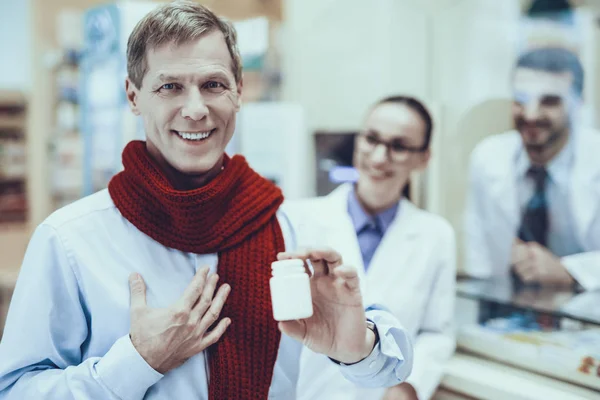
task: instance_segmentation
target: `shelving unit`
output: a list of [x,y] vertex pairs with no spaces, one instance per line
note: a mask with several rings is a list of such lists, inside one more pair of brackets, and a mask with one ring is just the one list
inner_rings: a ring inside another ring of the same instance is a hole
[[30,232],[28,223],[30,206],[29,201],[29,186],[27,170],[27,118],[28,104],[26,94],[16,91],[0,91],[0,249],[0,337],[4,324],[4,320],[20,264]]
[[[80,49],[66,44],[61,49],[53,69],[55,80],[55,87],[56,99],[54,105],[54,128],[49,139],[49,145],[51,208],[55,210],[75,201],[81,198],[83,182],[82,162],[83,150],[83,142],[80,130],[79,101],[79,71]],[[69,21],[74,21],[69,25],[73,25],[83,17],[71,11]],[[69,35],[73,37],[78,30]]]
[[27,165],[26,152],[27,144],[26,140],[27,102],[26,97],[22,92],[8,91],[0,91],[0,224],[11,223],[23,223],[27,222],[28,206],[27,183]]

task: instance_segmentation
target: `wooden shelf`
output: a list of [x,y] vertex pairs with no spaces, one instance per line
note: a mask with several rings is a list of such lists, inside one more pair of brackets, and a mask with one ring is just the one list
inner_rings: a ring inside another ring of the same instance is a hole
[[0,108],[5,107],[13,107],[26,108],[27,104],[27,98],[24,93],[20,91],[4,90],[0,90]]
[[26,125],[26,121],[24,117],[20,116],[5,116],[0,114],[0,136],[2,136],[2,131],[13,130],[24,130]]
[[[27,168],[26,160],[27,154],[26,132],[27,120],[26,110],[27,106],[27,99],[24,93],[13,91],[0,91],[0,222],[0,226],[9,223],[27,220],[29,204]],[[0,244],[3,257],[5,252],[10,252],[9,247],[3,240]]]
[[26,180],[26,177],[22,176],[23,177],[8,177],[0,176],[0,185],[2,184],[6,184],[17,183],[22,182]]

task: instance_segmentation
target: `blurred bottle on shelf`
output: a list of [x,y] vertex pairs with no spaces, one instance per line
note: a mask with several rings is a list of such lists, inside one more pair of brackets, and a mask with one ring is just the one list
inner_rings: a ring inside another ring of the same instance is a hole
[[79,67],[82,56],[83,38],[83,12],[65,9],[59,14],[57,20],[57,42],[59,47],[54,53],[51,71],[55,83],[54,126],[49,144],[51,167],[49,172],[53,208],[57,209],[81,198],[83,190],[83,167],[82,163],[83,143],[80,126],[80,76]]
[[27,212],[28,208],[26,184],[27,180],[26,139],[25,133],[26,123],[26,96],[20,92],[0,91],[0,224],[11,222],[25,222],[27,218]]

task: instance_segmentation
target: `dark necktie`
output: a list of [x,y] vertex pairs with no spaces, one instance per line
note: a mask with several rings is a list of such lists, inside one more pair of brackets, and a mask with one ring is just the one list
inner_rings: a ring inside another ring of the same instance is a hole
[[534,194],[528,202],[526,206],[518,233],[518,238],[526,242],[536,242],[543,246],[547,247],[547,239],[549,226],[549,222],[546,195],[545,191],[548,174],[545,168],[541,167],[531,167],[526,175],[533,180],[535,187]]
[[[546,183],[548,175],[544,167],[531,167],[527,173],[527,177],[533,180],[535,187],[534,193],[526,206],[518,233],[519,239],[525,242],[536,242],[543,246],[547,246],[547,239],[549,224],[546,195],[545,193]],[[523,283],[520,278],[511,267],[511,276],[515,285],[519,288]]]

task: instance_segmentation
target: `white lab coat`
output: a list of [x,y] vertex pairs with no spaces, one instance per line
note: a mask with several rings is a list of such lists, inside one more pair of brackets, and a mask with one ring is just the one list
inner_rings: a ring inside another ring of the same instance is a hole
[[[474,277],[485,278],[496,276],[507,276],[510,270],[510,256],[512,243],[516,235],[521,217],[520,207],[518,203],[516,166],[517,157],[522,148],[522,142],[518,131],[509,131],[483,140],[471,153],[468,194],[465,215],[465,272]],[[564,257],[560,260],[569,272],[586,290],[600,289],[600,133],[590,129],[581,129],[572,138],[574,146],[574,162],[571,173],[569,198],[577,239],[584,252]]]
[[[347,211],[347,197],[353,185],[343,185],[326,197],[285,203],[284,207],[304,209],[293,215],[304,215],[305,219],[296,223],[312,224],[317,229],[310,238],[298,238],[299,245],[311,246],[316,243],[325,243],[340,252],[346,264],[356,266],[359,270],[365,303],[378,303],[387,306],[404,326],[413,340],[415,350],[413,371],[408,380],[416,389],[420,399],[428,399],[435,391],[443,375],[445,363],[452,355],[455,347],[455,338],[452,327],[455,292],[456,254],[454,233],[449,223],[440,217],[419,209],[406,199],[402,199],[397,215],[385,234],[365,275],[359,244],[351,219]],[[346,381],[326,357],[303,349],[298,386],[298,399],[321,399],[326,400],[345,399],[376,399],[382,397],[384,390],[359,388]]]

